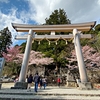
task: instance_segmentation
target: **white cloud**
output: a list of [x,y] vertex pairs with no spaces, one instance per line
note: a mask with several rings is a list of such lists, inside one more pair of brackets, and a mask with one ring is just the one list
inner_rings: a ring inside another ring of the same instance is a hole
[[30,17],[31,19],[36,21],[38,23],[43,23],[44,22],[46,17],[50,14],[50,9],[49,8],[50,4],[49,6],[50,0],[38,0],[32,1],[34,0],[29,0],[30,13],[29,11],[30,15]]
[[5,3],[9,3],[9,0],[0,0],[0,2]]
[[[13,41],[15,45],[16,41],[14,40],[14,36],[18,33],[12,28],[11,23],[28,23],[30,21],[34,21],[38,24],[43,24],[45,22],[45,18],[48,18],[54,10],[59,9],[59,8],[64,9],[64,10],[66,13],[68,17],[71,21],[73,23],[77,23],[93,21],[98,21],[100,24],[100,12],[99,14],[100,8],[100,0],[93,0],[91,3],[91,0],[25,0],[29,6],[29,10],[27,11],[26,12],[24,8],[24,10],[19,12],[16,8],[12,8],[8,14],[5,14],[0,11],[0,30],[4,29],[3,28],[8,26],[13,36]],[[10,1],[8,0],[0,0],[0,2],[4,2],[7,3]]]
[[56,9],[57,9],[61,8],[65,10],[68,17],[71,21],[73,23],[80,22],[84,22],[98,20],[100,15],[99,10],[100,12],[100,0],[93,0],[91,3],[91,0],[76,0],[78,1],[74,0],[27,0],[29,3],[30,7],[30,11],[31,19],[35,20],[39,23],[44,23],[45,21],[45,19],[47,16],[48,18],[51,13],[52,12]]
[[8,15],[2,13],[1,11],[0,14],[0,30],[2,30],[7,27],[8,27],[11,33],[12,33],[12,38],[13,44],[14,46],[17,41],[18,43],[18,41],[14,39],[15,35],[20,34],[14,30],[11,24],[12,23],[23,23],[24,22],[23,19],[19,19],[15,16],[17,16],[17,9],[10,9],[12,10],[8,13],[10,14],[6,14]]
[[25,0],[28,1],[30,9],[29,15],[27,16],[30,16],[30,19],[34,20],[39,24],[43,24],[45,22],[45,18],[49,17],[50,14],[56,9],[57,9],[59,8],[55,5],[58,5],[61,0]]
[[100,5],[100,0],[98,0],[98,4]]

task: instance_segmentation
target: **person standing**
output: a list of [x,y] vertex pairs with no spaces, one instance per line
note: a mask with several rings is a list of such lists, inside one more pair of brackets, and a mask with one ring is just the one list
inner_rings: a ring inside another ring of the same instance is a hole
[[58,75],[57,82],[59,88],[60,86],[60,84],[61,80],[59,76]]
[[43,82],[42,81],[42,77],[40,77],[40,83],[39,81],[40,86],[40,90],[42,88]]
[[38,88],[38,83],[39,85],[40,78],[37,72],[36,75],[34,77],[35,88],[35,92],[37,92]]
[[25,83],[26,81],[28,84],[28,75],[26,75]]
[[42,80],[44,88],[45,90],[46,84],[46,80],[45,76]]
[[30,91],[31,91],[31,86],[33,79],[33,77],[31,73],[28,78],[27,76],[27,81],[28,85],[27,90]]

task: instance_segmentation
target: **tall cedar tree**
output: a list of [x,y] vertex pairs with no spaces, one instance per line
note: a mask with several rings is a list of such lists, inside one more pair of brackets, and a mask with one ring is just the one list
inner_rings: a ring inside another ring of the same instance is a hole
[[4,29],[0,31],[0,57],[4,56],[2,54],[3,52],[7,53],[7,48],[9,48],[12,43],[11,37],[12,39],[11,33],[8,28],[7,26],[5,29],[4,27]]
[[50,17],[45,19],[47,25],[51,25],[62,24],[70,24],[71,23],[67,16],[65,11],[63,9],[59,9],[59,12],[58,10],[54,10],[54,12],[51,12],[53,13],[49,16]]
[[[56,45],[54,41],[56,40],[52,40],[51,44],[49,45],[48,41],[46,40],[42,40],[40,44],[40,45],[37,46],[36,43],[38,43],[36,40],[32,46],[32,49],[35,50],[42,52],[47,56],[52,58],[54,59],[54,63],[56,67],[57,70],[59,66],[60,67],[65,66],[67,62],[65,58],[67,53],[66,50],[66,44],[65,40],[60,39],[60,40],[57,41],[58,44]],[[42,25],[54,25],[58,24],[56,25],[61,24],[70,24],[71,22],[68,18],[65,11],[62,9],[58,9],[60,10],[54,10],[54,12],[51,12],[53,13],[49,16],[50,17],[45,19],[45,23]],[[58,33],[58,32],[56,34],[67,34],[69,33],[60,32]],[[42,35],[47,33],[36,33],[38,34],[42,34]],[[46,34],[51,34],[49,33],[48,33]]]

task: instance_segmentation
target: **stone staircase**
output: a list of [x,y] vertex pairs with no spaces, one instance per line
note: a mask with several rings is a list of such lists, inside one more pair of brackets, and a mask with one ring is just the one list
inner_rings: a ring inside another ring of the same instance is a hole
[[58,88],[60,87],[48,87],[44,90],[45,89],[38,89],[38,90],[37,94],[32,87],[31,90],[32,91],[28,91],[25,89],[11,89],[5,88],[0,90],[0,100],[100,100],[100,90],[80,90],[76,88],[72,88],[62,87]]

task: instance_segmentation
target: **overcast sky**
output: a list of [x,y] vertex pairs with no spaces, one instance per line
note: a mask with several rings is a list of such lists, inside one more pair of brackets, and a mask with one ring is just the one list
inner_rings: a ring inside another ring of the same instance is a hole
[[[71,21],[71,23],[77,23],[86,22],[97,21],[97,24],[100,23],[100,0],[0,0],[0,30],[4,29],[5,27],[9,27],[9,29],[11,32],[13,37],[16,35],[21,33],[18,33],[12,28],[11,23],[20,23],[37,24],[43,24],[45,21],[46,16],[48,18],[51,13],[55,10],[61,8],[62,10],[63,8],[66,13],[68,17]],[[13,39],[14,44],[21,43],[21,41],[15,41],[14,38]]]

